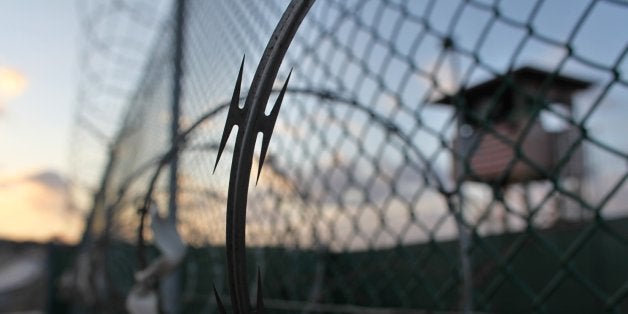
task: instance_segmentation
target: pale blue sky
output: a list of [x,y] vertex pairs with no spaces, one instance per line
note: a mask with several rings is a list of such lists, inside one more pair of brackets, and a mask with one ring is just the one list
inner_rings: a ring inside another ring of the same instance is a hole
[[[78,23],[77,2],[72,0],[49,1],[45,0],[3,0],[0,4],[0,47],[0,66],[16,70],[24,74],[29,83],[23,95],[6,103],[0,117],[0,177],[34,171],[48,169],[67,174],[70,136],[79,74],[79,48],[80,32]],[[607,64],[626,43],[626,36],[616,31],[626,25],[626,9],[602,2],[594,10],[581,35],[576,37],[574,48],[577,52],[591,59]],[[536,30],[554,39],[564,39],[587,1],[555,1],[547,1],[546,7],[533,23]],[[613,90],[605,103],[589,124],[594,133],[621,150],[625,150],[625,137],[613,136],[615,128],[620,125],[624,110],[619,104],[626,93],[623,88]],[[521,64],[538,64],[550,67],[558,60],[561,50],[530,46],[530,51],[523,54]],[[471,25],[463,27],[463,33],[456,33],[460,45],[469,48],[474,37],[473,30],[482,28],[475,24],[480,13],[469,11]],[[505,1],[500,8],[503,14],[516,20],[527,12],[525,2]],[[446,1],[435,9],[433,25],[437,30],[445,30],[448,19],[446,12],[452,12]],[[479,54],[488,53],[490,57],[482,55],[485,60],[492,60],[494,67],[501,68],[508,59],[502,60],[498,56],[508,57],[508,53],[499,53],[499,47],[493,49],[483,49]],[[604,78],[604,73],[591,71],[578,64],[568,64],[566,68],[570,72],[592,78]],[[512,47],[503,41],[504,37],[499,34],[486,45]],[[556,12],[561,12],[561,19],[555,18]],[[624,70],[628,62],[624,62],[619,70]]]
[[77,84],[79,27],[75,0],[27,0],[23,1],[11,0],[2,0],[0,4],[0,67],[9,68],[20,72],[27,78],[28,84],[23,94],[5,103],[0,114],[0,177],[15,176],[25,172],[33,172],[47,169],[67,174],[69,142]]

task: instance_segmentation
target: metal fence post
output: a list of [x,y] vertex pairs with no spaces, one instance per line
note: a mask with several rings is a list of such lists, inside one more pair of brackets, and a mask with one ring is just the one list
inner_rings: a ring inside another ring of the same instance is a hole
[[458,216],[456,220],[458,231],[459,250],[461,267],[462,286],[461,301],[462,308],[464,313],[473,313],[473,272],[471,259],[469,255],[469,251],[471,244],[471,233],[464,219],[464,192],[460,189],[458,200]]
[[[174,32],[174,52],[172,61],[173,63],[173,80],[171,116],[171,146],[175,147],[180,144],[178,142],[180,127],[181,103],[184,51],[185,5],[185,0],[177,0],[175,5],[174,14],[174,21],[175,25]],[[178,269],[164,278],[160,286],[161,294],[162,308],[165,313],[181,313],[180,301],[181,279],[181,271]],[[168,218],[176,223],[177,217],[178,197],[178,173],[179,153],[178,149],[174,149],[169,173],[169,193]]]

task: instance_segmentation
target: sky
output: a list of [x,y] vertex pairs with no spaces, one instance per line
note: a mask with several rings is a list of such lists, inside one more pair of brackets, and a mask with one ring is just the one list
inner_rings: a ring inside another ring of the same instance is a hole
[[[391,70],[383,73],[384,84],[390,84],[391,92],[370,102],[371,92],[378,90],[375,71],[387,56],[387,45],[367,45],[374,30],[366,30],[380,9],[381,1],[319,1],[310,13],[319,18],[331,34],[344,44],[349,43],[352,37],[356,38],[349,49],[355,53],[353,58],[329,57],[328,51],[338,46],[327,36],[317,36],[315,28],[303,29],[303,36],[310,39],[315,51],[304,52],[304,47],[292,46],[282,67],[287,73],[292,53],[297,57],[295,70],[290,83],[292,87],[317,86],[335,91],[340,89],[333,75],[343,78],[360,103],[372,105],[376,112],[384,114],[394,103],[393,93],[407,64],[404,60],[393,59]],[[186,68],[186,83],[193,91],[184,97],[184,111],[192,118],[205,112],[217,101],[211,99],[217,93],[229,99],[243,50],[247,52],[243,80],[249,83],[263,46],[273,24],[265,22],[263,30],[252,32],[259,21],[243,12],[242,26],[230,14],[227,6],[220,10],[194,2],[199,8],[187,18],[199,37],[188,41],[196,46],[192,55],[194,68]],[[336,125],[325,124],[323,113],[310,106],[307,112],[285,100],[269,152],[285,163],[282,169],[299,170],[303,173],[319,171],[313,167],[314,161],[343,160],[330,152],[353,156],[356,152],[355,142],[367,143],[361,153],[378,154],[379,142],[386,140],[385,129],[373,127],[369,133],[360,135],[359,128],[370,118],[365,114],[353,114],[351,120],[343,113],[348,107],[334,106]],[[477,53],[483,64],[498,73],[506,70],[513,58],[515,67],[529,65],[551,70],[566,56],[564,45],[547,43],[537,39],[528,40],[522,49],[517,43],[526,31],[525,27],[512,27],[500,21],[487,31],[484,26],[492,17],[493,11],[467,5],[453,33],[460,48]],[[626,44],[626,36],[613,31],[626,25],[628,9],[606,1],[598,1],[576,37],[569,40],[578,55],[608,67]],[[589,134],[621,152],[628,152],[628,143],[622,134],[623,118],[628,112],[621,105],[628,93],[625,87],[616,85],[586,124]],[[558,42],[565,42],[590,0],[554,0],[542,2],[541,12],[531,23],[534,31]],[[587,148],[587,171],[591,178],[587,192],[595,196],[592,202],[597,203],[625,173],[624,160],[590,144]],[[158,119],[150,119],[146,112],[158,115],[164,109],[150,99],[150,109],[136,105],[135,110],[141,115],[146,137],[128,142],[133,149],[140,147],[137,157],[124,159],[134,169],[165,147],[155,142]],[[594,81],[596,86],[577,95],[574,105],[578,114],[585,112],[609,79],[609,73],[570,58],[561,73]],[[220,162],[217,175],[211,176],[211,169],[204,163],[214,163],[215,154],[209,153],[201,157],[199,163],[187,162],[183,170],[207,186],[220,180],[221,168],[227,178],[229,162]],[[357,136],[344,142],[342,148],[325,146],[320,135],[306,142],[297,132],[286,135],[294,141],[285,140],[283,151],[279,149],[282,135],[280,131],[299,129],[305,134],[318,132],[321,127],[330,139],[335,139],[345,132],[339,126],[357,127]],[[431,34],[412,57],[421,69],[433,74],[438,53],[442,50],[441,40]],[[412,108],[431,87],[432,81],[421,75],[412,75],[408,88],[401,92],[401,105]],[[452,80],[453,72],[464,73],[473,61],[468,55],[456,54],[458,69],[453,68],[449,59],[434,78],[451,92],[457,84]],[[506,0],[498,1],[501,15],[524,24],[531,10],[533,1]],[[433,1],[436,7],[429,19],[432,29],[445,33],[457,2],[453,1]],[[438,131],[451,114],[451,109],[429,103],[422,111],[422,121]],[[393,44],[403,53],[407,53],[420,27],[415,23],[407,23]],[[413,138],[420,150],[430,153],[440,147],[442,141],[432,134],[424,132]],[[605,214],[626,215],[625,200],[627,185],[606,207]],[[376,28],[384,40],[389,37],[396,19],[394,10],[386,10],[381,12],[386,20]],[[441,203],[428,200],[421,204],[422,215],[444,209]],[[443,158],[436,164],[437,172],[450,179],[451,161]],[[405,132],[416,123],[415,116],[399,115],[398,125]],[[344,16],[334,9],[344,6],[354,12],[361,2],[366,5],[357,16]],[[474,71],[470,81],[470,86],[492,77],[487,71]],[[385,153],[378,155],[378,160],[386,159],[395,166],[395,148],[389,146]],[[421,16],[427,1],[411,1],[412,11]],[[211,45],[233,31],[233,40],[226,45]],[[359,58],[367,59],[370,74],[360,71]],[[321,61],[330,58],[331,75],[322,70]],[[351,89],[358,76],[366,76],[362,88]],[[482,48],[474,48],[482,33],[489,33]],[[208,130],[198,140],[207,140],[206,136],[219,136],[221,132]],[[423,217],[422,221],[432,226],[439,217]],[[320,156],[298,150],[308,145],[310,153],[326,149]],[[216,186],[226,192],[226,179]],[[623,74],[628,64],[627,60],[618,67]],[[354,187],[363,191],[361,182],[353,182]],[[213,126],[222,129],[223,117]],[[343,63],[352,63],[343,75]],[[311,176],[302,175],[303,181],[313,180]],[[492,3],[487,0],[477,0],[472,3]],[[123,167],[124,174],[134,173]],[[331,10],[324,10],[322,5],[329,5]],[[303,122],[306,115],[312,124]],[[357,19],[369,25],[358,25]],[[414,175],[407,182],[417,181]],[[227,78],[221,81],[213,77]],[[266,184],[262,178],[259,185]]]
[[53,1],[37,0],[25,1],[0,1],[0,20],[3,25],[0,29],[0,72],[15,76],[12,80],[22,80],[22,91],[2,98],[0,120],[0,177],[11,176],[18,176],[24,173],[50,170],[64,174],[67,168],[68,140],[77,85],[76,79],[78,68],[78,19],[75,9],[75,2],[70,0]]
[[69,0],[48,1],[44,0],[28,0],[24,1],[0,1],[0,210],[0,238],[42,241],[55,237],[69,242],[76,240],[80,229],[79,217],[67,211],[65,192],[67,182],[69,143],[77,85],[79,28],[75,1]]
[[[79,88],[80,37],[78,1],[72,0],[0,0],[0,118],[0,226],[0,237],[16,237],[22,239],[43,239],[49,236],[72,238],[77,236],[57,235],[63,228],[51,227],[47,235],[29,235],[28,230],[50,219],[47,214],[52,212],[65,213],[64,199],[58,202],[51,195],[63,195],[70,175],[71,133]],[[578,54],[607,66],[626,44],[626,36],[614,31],[627,24],[625,17],[628,10],[602,1],[594,9],[579,35],[573,41],[573,48]],[[624,152],[628,151],[628,137],[618,135],[628,112],[622,105],[628,91],[625,86],[616,86],[586,125],[592,133],[610,146]],[[555,40],[564,40],[588,1],[578,0],[546,1],[539,17],[532,22],[535,30]],[[479,57],[494,68],[502,70],[507,66],[522,30],[510,28],[506,25],[499,25],[491,31],[485,47],[478,51]],[[483,28],[479,21],[489,20],[489,13],[469,7],[454,33],[459,46],[471,50]],[[535,41],[527,45],[516,65],[532,64],[551,69],[566,51]],[[588,161],[595,170],[590,173],[603,182],[615,183],[617,177],[623,175],[625,170],[617,172],[614,166],[625,161],[595,148],[588,156]],[[600,82],[608,79],[608,73],[571,61],[565,67],[566,72]],[[436,30],[445,31],[452,11],[452,2],[440,1],[430,22]],[[518,1],[501,1],[501,14],[517,20],[528,13],[530,2]],[[440,46],[434,41],[433,49],[421,50],[415,58],[426,61],[420,65],[429,69]],[[582,111],[601,90],[599,85],[575,100]],[[435,107],[424,110],[431,117],[425,121],[441,121],[447,118],[442,109]],[[445,76],[452,72],[446,65],[437,77],[448,88],[456,84]],[[112,38],[117,38],[128,28],[114,19],[110,27],[120,30],[112,33]],[[366,20],[371,20],[370,15],[376,13],[376,2],[372,1],[365,9]],[[12,218],[22,219],[24,228],[14,228]],[[617,69],[624,74],[628,69],[628,57]],[[411,38],[396,41],[403,52]],[[470,62],[462,58],[458,61],[462,71]],[[247,66],[254,67],[256,61],[247,54]],[[385,76],[388,81],[395,81],[395,71],[391,71],[391,77]],[[405,32],[400,38],[413,36],[414,32]],[[382,30],[385,34],[393,28],[384,25]],[[344,35],[342,27],[338,32],[340,39]],[[26,214],[32,212],[31,225]],[[415,94],[408,92],[409,98],[413,99]],[[354,49],[360,50],[359,40]],[[321,42],[319,46],[322,51],[325,43]],[[288,109],[282,109],[286,118]],[[110,112],[110,107],[100,106]],[[239,63],[239,55],[234,62]],[[555,18],[560,13],[561,19]]]
[[[371,190],[370,174],[376,171],[386,172],[384,160],[388,159],[390,168],[394,170],[404,162],[392,145],[379,144],[389,140],[386,129],[376,126],[362,127],[374,121],[365,113],[345,114],[351,110],[331,102],[329,111],[319,110],[316,103],[306,109],[291,107],[288,100],[282,109],[278,126],[288,131],[292,127],[303,131],[284,134],[277,132],[273,135],[275,144],[287,137],[283,152],[271,143],[270,153],[275,155],[282,168],[306,173],[299,178],[307,182],[308,193],[326,195],[329,199],[330,225],[337,226],[337,239],[350,238],[353,233],[352,224],[366,215],[350,212],[372,208],[391,216],[387,221],[389,229],[398,232],[407,221],[403,206],[379,207],[376,195],[388,196],[394,193],[404,203],[404,192],[411,196],[416,190],[417,175],[410,174],[405,182],[396,171],[395,183]],[[597,1],[584,21],[578,21],[592,0],[554,0],[544,1],[539,14],[529,23],[535,32],[555,42],[569,42],[577,57],[569,57],[563,44],[550,44],[536,38],[527,41],[523,47],[518,44],[527,31],[526,27],[508,25],[501,20],[488,30],[484,27],[492,18],[493,10],[481,9],[467,4],[453,33],[458,49],[476,52],[482,64],[502,74],[513,59],[513,67],[532,66],[551,71],[564,59],[568,59],[560,73],[591,81],[594,86],[575,95],[573,106],[575,120],[579,122],[609,81],[609,69],[628,45],[628,36],[615,30],[628,27],[628,7],[605,1]],[[296,56],[295,69],[291,82],[292,86],[308,85],[299,80],[309,80],[312,85],[333,91],[342,90],[338,81],[362,104],[369,106],[377,113],[386,116],[390,107],[397,106],[414,108],[424,92],[432,90],[432,81],[418,75],[411,77],[410,87],[400,92],[397,83],[408,66],[405,60],[393,60],[387,70],[381,65],[389,54],[387,43],[373,45],[372,33],[377,31],[385,41],[390,39],[394,23],[401,13],[382,9],[381,1],[330,1],[352,13],[321,9],[322,1],[310,11],[331,35],[324,37],[309,29],[302,33],[316,39],[309,43],[317,49]],[[610,193],[626,173],[626,160],[588,142],[584,143],[585,165],[585,182],[581,197],[594,206],[602,206],[605,217],[627,216],[628,185],[619,184],[618,193]],[[624,105],[628,90],[623,84],[615,84],[584,124],[590,138],[624,154],[628,151],[625,123],[628,110]],[[464,73],[473,64],[471,56],[456,53],[457,69],[452,69],[448,59],[434,77],[445,90],[452,92],[458,84],[452,78],[451,72]],[[428,36],[414,57],[417,66],[432,75],[437,54],[443,49],[437,36]],[[535,1],[478,1],[473,3],[498,3],[501,16],[525,24]],[[419,201],[412,199],[421,214],[421,222],[433,229],[445,208],[439,198],[423,196]],[[455,8],[460,1],[434,1],[436,9],[429,19],[431,29],[446,33]],[[422,123],[440,131],[452,112],[439,105],[427,104],[421,113]],[[400,28],[404,31],[392,42],[402,54],[407,52],[417,34],[418,24],[406,23]],[[417,148],[428,156],[442,146],[440,139],[424,131],[413,137]],[[492,198],[492,192],[484,186],[468,184],[466,191],[483,210]],[[448,154],[442,154],[436,165],[436,171],[449,180],[452,166]],[[398,114],[395,121],[404,133],[417,123],[414,116]],[[366,235],[378,234],[377,216],[358,228]],[[494,76],[486,71],[474,71],[468,87]],[[358,200],[370,191],[368,204],[352,208],[347,201],[354,194]],[[380,75],[392,91],[383,97],[372,97],[382,88],[376,79]],[[617,64],[617,70],[624,79],[628,69],[628,57]],[[369,27],[379,12],[385,21],[366,31],[355,31]],[[422,17],[422,7],[430,1],[409,1]],[[543,195],[552,186],[534,186],[534,196]],[[348,42],[354,42],[343,53],[333,50]],[[556,129],[560,121],[550,120],[543,127]],[[481,35],[489,33],[480,49],[475,47]],[[353,86],[358,77],[365,78],[360,89]],[[320,62],[331,62],[328,71],[323,71]],[[509,198],[517,201],[518,192],[515,188]],[[356,153],[357,142],[364,144],[363,151]],[[580,23],[580,30],[570,39],[570,34]],[[369,65],[355,64],[362,56]],[[438,229],[452,231],[454,226],[452,219],[450,226]],[[518,220],[517,228],[524,228],[526,222]],[[400,99],[385,97],[396,92]],[[540,222],[554,218],[537,216]],[[600,205],[607,194],[611,201]],[[352,21],[360,18],[364,26]],[[452,237],[456,232],[450,232],[443,237]],[[368,67],[372,68],[370,74],[363,70]],[[380,169],[372,169],[379,161]],[[353,7],[362,7],[358,14]],[[307,120],[306,114],[316,117]],[[454,132],[447,132],[450,140]],[[344,169],[343,160],[349,161]],[[361,177],[358,170],[367,175]]]

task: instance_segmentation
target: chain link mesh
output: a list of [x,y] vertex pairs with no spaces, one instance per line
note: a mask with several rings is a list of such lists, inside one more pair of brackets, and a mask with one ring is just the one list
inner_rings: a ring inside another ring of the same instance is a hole
[[[622,30],[628,27],[628,4],[622,1],[601,0],[555,1],[354,1],[318,0],[298,31],[280,70],[278,88],[292,67],[293,74],[258,185],[251,188],[247,226],[251,273],[259,266],[263,275],[265,303],[270,312],[385,313],[404,310],[502,312],[628,312],[628,238],[626,214],[628,143],[624,138],[626,110],[622,105],[628,95],[628,37]],[[212,176],[217,149],[239,63],[245,54],[244,82],[250,82],[261,53],[287,3],[280,1],[188,1],[185,19],[181,129],[191,131],[180,154],[178,209],[179,230],[190,249],[182,268],[182,308],[184,312],[208,312],[214,307],[211,284],[226,294],[224,243],[229,156],[224,157]],[[104,262],[111,298],[123,299],[130,288],[136,263],[138,208],[162,157],[170,150],[169,129],[173,79],[173,20],[164,21],[134,95],[126,98],[127,108],[113,143],[112,164],[105,197],[90,231],[105,243],[97,247],[107,255]],[[153,196],[165,213],[168,196],[166,175],[159,176]]]

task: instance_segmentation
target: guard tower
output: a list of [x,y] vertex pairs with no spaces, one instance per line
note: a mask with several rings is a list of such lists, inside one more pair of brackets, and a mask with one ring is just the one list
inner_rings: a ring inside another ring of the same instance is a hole
[[530,67],[524,67],[482,83],[436,101],[438,103],[454,106],[458,115],[458,127],[454,145],[455,155],[453,169],[453,175],[456,180],[490,183],[499,186],[503,186],[513,183],[546,179],[550,177],[581,177],[583,173],[582,148],[572,149],[574,141],[581,137],[581,130],[567,122],[572,116],[572,97],[575,92],[588,88],[592,83],[586,81],[553,73]]

